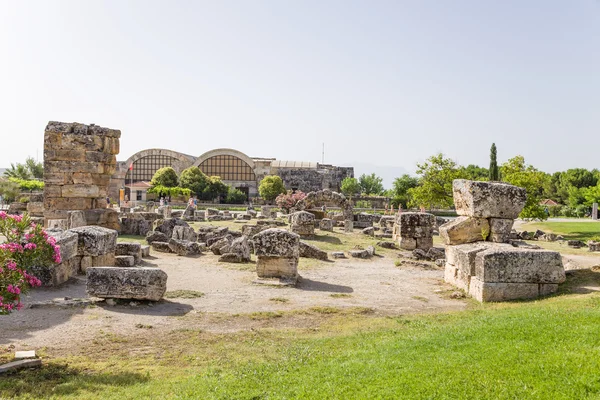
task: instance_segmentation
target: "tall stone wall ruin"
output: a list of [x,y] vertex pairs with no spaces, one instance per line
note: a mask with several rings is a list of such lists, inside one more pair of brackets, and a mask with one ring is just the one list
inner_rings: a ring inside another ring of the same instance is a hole
[[111,176],[116,170],[116,156],[119,152],[120,131],[93,125],[50,121],[46,128],[44,138],[44,214],[45,226],[49,226],[49,221],[64,220],[64,226],[70,228],[67,223],[71,211],[83,211],[86,225],[96,225],[119,230],[118,212],[107,208],[106,199]]

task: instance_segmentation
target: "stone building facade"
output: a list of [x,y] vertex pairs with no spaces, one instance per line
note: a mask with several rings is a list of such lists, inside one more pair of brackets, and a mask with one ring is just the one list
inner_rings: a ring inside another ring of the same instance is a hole
[[346,177],[354,177],[354,171],[352,167],[341,167],[325,164],[309,162],[283,161],[272,158],[252,158],[237,150],[224,148],[211,150],[197,157],[165,149],[147,149],[134,154],[125,161],[117,162],[116,169],[110,181],[109,196],[114,199],[118,198],[120,189],[126,187],[131,188],[130,199],[142,201],[145,197],[139,182],[149,182],[156,171],[161,167],[172,166],[178,173],[191,166],[198,166],[205,174],[220,176],[225,183],[246,193],[249,198],[258,197],[258,185],[263,178],[268,175],[277,175],[281,177],[287,189],[299,190],[307,192],[329,189],[333,191],[339,191],[342,180]]

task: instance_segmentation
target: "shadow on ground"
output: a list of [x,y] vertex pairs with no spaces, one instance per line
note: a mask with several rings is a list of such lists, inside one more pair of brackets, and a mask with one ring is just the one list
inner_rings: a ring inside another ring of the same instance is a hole
[[597,292],[600,292],[600,269],[594,268],[590,269],[584,269],[567,271],[566,281],[559,286],[558,294],[585,294]]
[[17,371],[6,375],[0,380],[0,393],[7,398],[14,398],[18,396],[37,398],[44,398],[51,394],[58,397],[79,395],[83,396],[83,392],[96,392],[101,393],[109,387],[125,387],[147,382],[151,380],[149,376],[137,373],[127,372],[112,373],[108,372],[96,372],[90,373],[85,370],[71,367],[66,364],[44,363],[41,368]]
[[327,283],[323,282],[316,281],[301,277],[298,282],[296,288],[307,291],[318,291],[340,293],[351,293],[354,291],[352,287]]

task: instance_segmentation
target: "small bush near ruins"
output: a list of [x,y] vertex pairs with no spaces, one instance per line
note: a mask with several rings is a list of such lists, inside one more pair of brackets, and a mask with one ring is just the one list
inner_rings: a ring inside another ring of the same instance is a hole
[[22,306],[20,302],[20,296],[33,286],[40,286],[41,282],[34,276],[28,273],[27,269],[34,266],[43,266],[55,263],[60,263],[60,249],[55,243],[55,239],[48,236],[41,226],[31,223],[28,216],[8,215],[0,210],[0,235],[6,239],[4,243],[0,244],[0,315],[11,313],[14,309],[19,310]]
[[289,190],[287,193],[278,195],[275,201],[276,201],[277,206],[281,208],[285,213],[289,213],[291,209],[295,207],[297,203],[306,197],[306,193],[299,191],[293,192]]

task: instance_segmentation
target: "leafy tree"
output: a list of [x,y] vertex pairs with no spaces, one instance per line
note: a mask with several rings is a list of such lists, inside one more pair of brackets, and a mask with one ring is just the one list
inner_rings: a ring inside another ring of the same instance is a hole
[[401,204],[403,208],[407,208],[410,201],[409,190],[414,188],[418,186],[419,182],[418,178],[405,174],[400,177],[395,179],[393,183],[393,188],[389,191],[389,195],[392,199],[391,202],[396,208]]
[[489,170],[485,168],[475,165],[471,164],[466,167],[462,167],[462,172],[465,179],[480,181],[485,181],[489,179]]
[[490,156],[489,177],[489,181],[499,181],[499,172],[497,162],[497,151],[495,143],[493,143],[490,150]]
[[205,174],[196,166],[192,166],[182,171],[179,181],[180,181],[180,186],[189,189],[198,196],[201,196],[204,190],[208,184],[209,177]]
[[537,219],[544,220],[548,218],[543,208],[539,203],[550,176],[525,163],[524,157],[519,155],[510,159],[500,167],[503,181],[513,185],[525,188],[527,192],[527,198],[525,206],[520,215],[521,218],[528,219]]
[[8,203],[13,202],[20,193],[20,189],[18,184],[9,180],[0,180],[0,194],[3,198],[4,203]]
[[37,162],[31,157],[27,157],[26,160],[25,164],[27,169],[35,179],[43,179],[44,172],[44,168],[42,163],[41,162]]
[[270,202],[276,199],[279,194],[285,194],[286,192],[282,179],[276,175],[266,175],[261,181],[259,185],[259,193],[262,198]]
[[574,207],[583,203],[583,196],[579,196],[576,189],[580,189],[595,186],[598,182],[598,177],[594,172],[581,168],[575,168],[560,173],[558,182],[557,183],[557,193],[563,203],[568,201],[571,206]]
[[181,197],[179,196],[186,197],[190,197],[193,192],[189,189],[176,186],[174,187],[169,187],[157,185],[158,186],[153,186],[146,192],[150,193],[154,193],[160,196]]
[[361,187],[357,179],[352,177],[347,177],[342,180],[341,185],[341,192],[345,195],[349,197],[351,199],[353,195],[360,194],[361,188]]
[[152,179],[150,183],[151,186],[176,187],[178,186],[178,177],[176,171],[171,167],[164,167],[157,170]]
[[584,204],[589,207],[590,207],[595,203],[600,203],[600,184],[598,185],[586,188],[580,189],[582,195],[584,199]]
[[375,172],[369,175],[363,174],[359,177],[359,183],[361,190],[361,192],[367,195],[381,195],[384,191],[382,182],[382,178],[375,175]]
[[228,187],[228,190],[226,198],[226,203],[231,204],[243,204],[247,199],[247,197],[245,193],[238,189],[232,187]]
[[14,178],[18,179],[29,180],[32,178],[32,174],[28,169],[26,165],[18,163],[16,165],[11,163],[11,167],[4,172],[4,176],[8,178]]
[[430,208],[435,207],[451,207],[453,204],[453,196],[452,183],[454,179],[460,179],[465,178],[465,174],[464,169],[460,168],[453,160],[444,157],[442,153],[430,157],[425,163],[417,164],[417,174],[420,176],[419,181],[419,186],[409,189],[408,194],[411,198],[409,202],[409,206],[422,206]]
[[209,176],[208,179],[207,184],[199,197],[204,200],[213,200],[219,198],[226,198],[228,191],[229,186],[222,182],[221,178],[218,176]]

